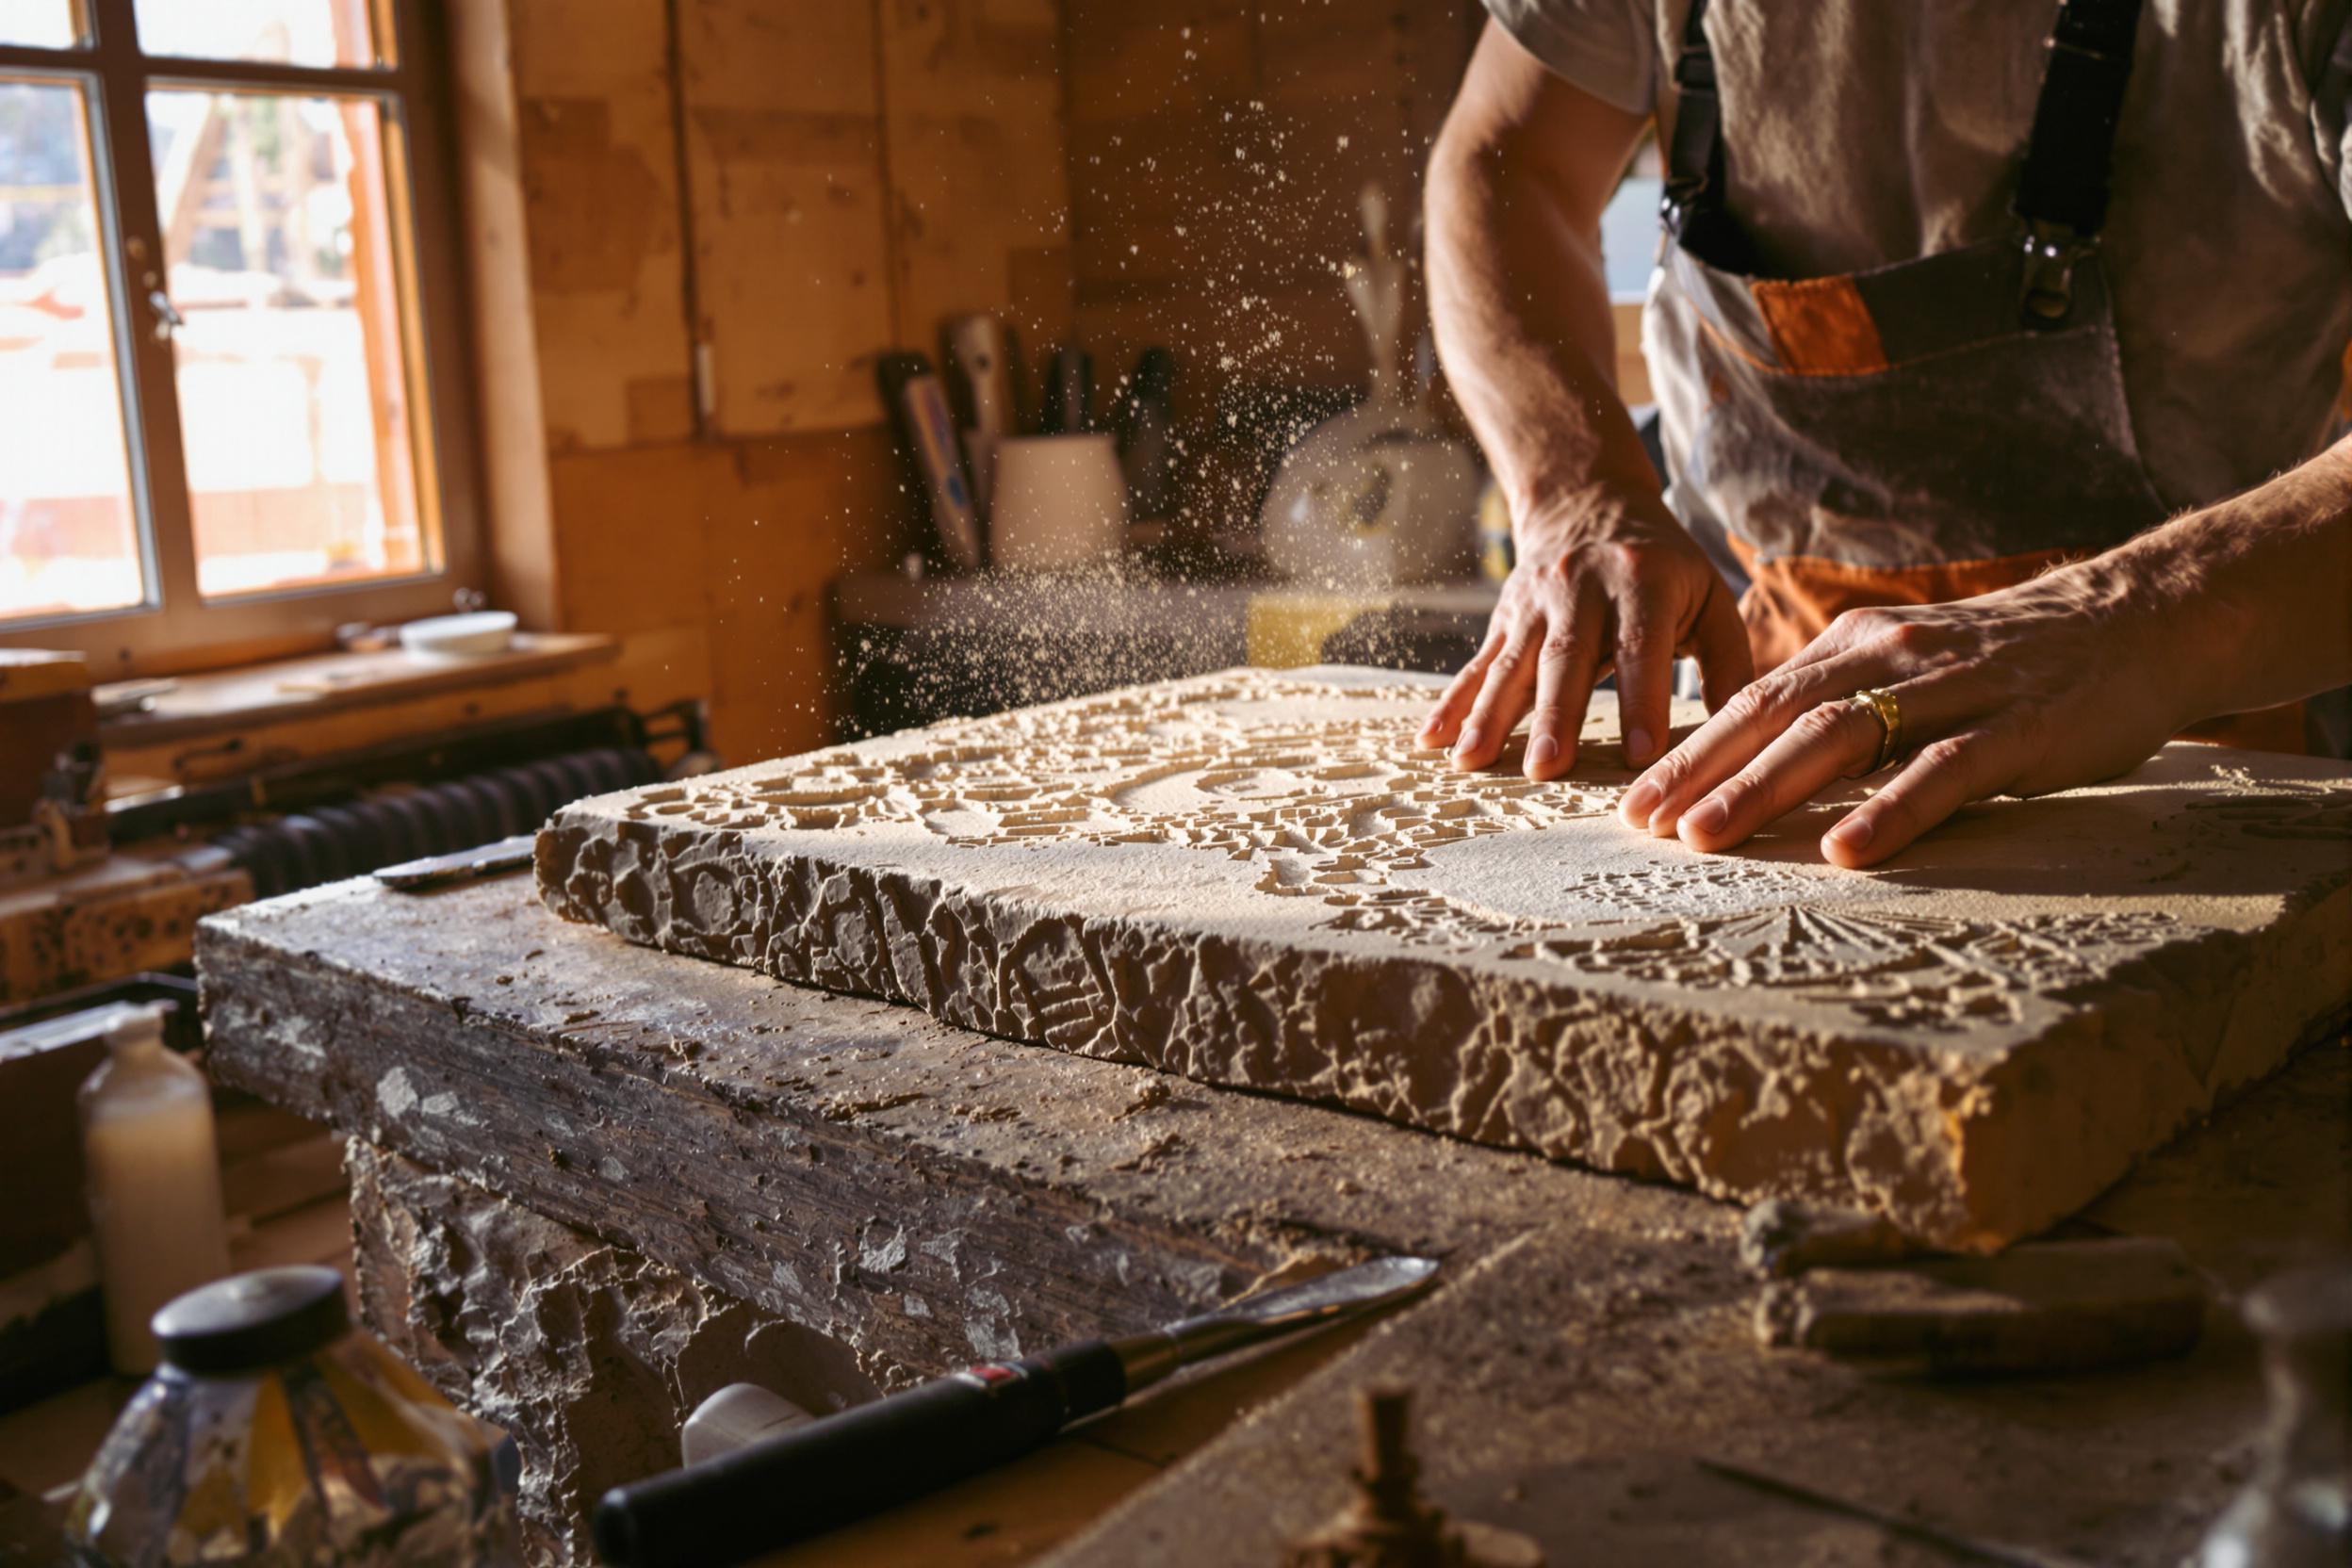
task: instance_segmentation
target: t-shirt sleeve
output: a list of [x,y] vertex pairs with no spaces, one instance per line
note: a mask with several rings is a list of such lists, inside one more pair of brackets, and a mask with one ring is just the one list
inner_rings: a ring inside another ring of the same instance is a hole
[[1655,108],[1657,96],[1656,0],[1484,0],[1492,16],[1521,46],[1571,85],[1628,112],[1647,115]]

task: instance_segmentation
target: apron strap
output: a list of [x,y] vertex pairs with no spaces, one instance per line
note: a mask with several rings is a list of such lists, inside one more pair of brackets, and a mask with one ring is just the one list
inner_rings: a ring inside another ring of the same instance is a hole
[[[2142,0],[2062,0],[2045,47],[2048,57],[2012,210],[2024,223],[2026,262],[2019,306],[2024,324],[2041,331],[2064,326],[2072,309],[2074,268],[2091,250],[2106,218],[2115,136],[2131,67]],[[1725,160],[1715,62],[1703,25],[1708,0],[1691,0],[1672,77],[1678,94],[1675,122],[1669,145],[1660,220],[1674,242],[1736,270],[1747,270],[1744,240],[1724,214]]]
[[1660,206],[1661,224],[1674,244],[1730,271],[1748,274],[1756,269],[1746,237],[1725,211],[1725,158],[1715,63],[1703,27],[1708,0],[1691,0],[1682,45],[1672,71],[1678,102],[1674,129],[1667,147],[1667,177]]
[[2115,135],[2130,74],[2142,0],[2063,0],[2045,47],[2048,57],[2028,146],[2011,210],[2026,224],[2026,266],[2020,302],[2021,318],[2028,326],[2044,330],[2063,325],[2072,307],[2072,270],[2095,241],[2107,214]]
[[1719,212],[1723,204],[1724,161],[1715,65],[1703,25],[1708,0],[1691,0],[1682,44],[1672,72],[1678,97],[1675,123],[1670,144],[1661,214],[1668,230],[1679,239],[1683,226],[1694,212]]

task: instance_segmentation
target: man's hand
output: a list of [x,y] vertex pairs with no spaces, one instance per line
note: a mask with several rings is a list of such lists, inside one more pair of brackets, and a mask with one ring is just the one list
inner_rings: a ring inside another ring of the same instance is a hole
[[1655,757],[1667,736],[1673,664],[1678,653],[1696,652],[1710,707],[1719,707],[1748,681],[1752,669],[1747,641],[1731,592],[1700,549],[1655,495],[1560,507],[1520,522],[1518,564],[1504,586],[1479,653],[1455,677],[1419,733],[1423,747],[1452,746],[1454,766],[1471,770],[1492,764],[1521,718],[1534,709],[1524,771],[1533,780],[1556,778],[1571,768],[1592,688],[1613,668],[1617,674],[1624,757],[1627,766],[1641,766]]
[[1616,333],[1597,240],[1603,213],[1649,120],[1568,84],[1489,22],[1430,160],[1425,190],[1431,318],[1449,384],[1511,504],[1520,563],[1506,585],[1484,643],[1420,730],[1423,746],[1452,746],[1458,767],[1490,766],[1531,705],[1537,713],[1525,764],[1530,778],[1553,778],[1571,767],[1590,690],[1613,664],[1618,670],[1630,762],[1646,763],[1665,742],[1673,657],[1686,645],[1701,654],[1710,696],[1730,694],[1749,675],[1746,643],[1730,593],[1667,510],[1633,422],[1613,384]]
[[1988,795],[2047,793],[2115,775],[2145,760],[2183,725],[2210,715],[2183,702],[2180,646],[2167,646],[2168,596],[2100,564],[2083,564],[2012,588],[1949,604],[1849,611],[1788,663],[1755,681],[1635,783],[1619,804],[1624,820],[1710,853],[1734,846],[1837,780],[1867,771],[1881,743],[1881,725],[1867,709],[1842,700],[1868,687],[1888,691],[1900,704],[1903,761],[1884,787],[1837,823],[1821,841],[1824,858],[1848,869],[1869,866],[1897,852],[1967,803]]

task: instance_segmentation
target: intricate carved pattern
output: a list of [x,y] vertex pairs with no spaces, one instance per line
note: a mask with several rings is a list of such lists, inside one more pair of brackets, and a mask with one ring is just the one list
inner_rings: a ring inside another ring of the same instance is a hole
[[2151,913],[2050,915],[1982,923],[1883,910],[1793,903],[1727,918],[1682,920],[1594,936],[1542,939],[1511,948],[1509,958],[1561,962],[1580,972],[1678,988],[1743,987],[1792,991],[1813,1004],[1841,1006],[1867,1024],[1952,1032],[1982,1021],[2015,1022],[2029,993],[2063,999],[2071,988],[2111,972],[2117,958],[2156,947],[2180,934],[2173,916]]
[[[2123,956],[2162,944],[2179,930],[2168,917],[2105,914],[1983,923],[1903,914],[1904,890],[1844,884],[1836,903],[1822,902],[1819,874],[1761,860],[1709,857],[1564,874],[1574,920],[1515,915],[1429,890],[1398,885],[1400,874],[1430,870],[1429,852],[1483,836],[1541,829],[1608,813],[1620,788],[1452,772],[1442,754],[1402,744],[1398,710],[1428,700],[1418,686],[1328,686],[1250,672],[939,726],[922,748],[882,758],[845,748],[779,763],[774,771],[640,792],[628,814],[643,822],[682,817],[710,830],[919,828],[960,848],[1001,849],[1031,842],[1175,845],[1252,864],[1266,896],[1316,900],[1331,911],[1319,930],[1377,933],[1412,946],[1560,963],[1576,972],[1677,988],[1765,988],[1844,1011],[1865,1024],[1941,1031],[2018,1020],[2027,995],[2058,997]],[[2261,790],[2245,777],[2211,809],[2248,832],[2331,834],[2346,825],[2344,792]],[[1083,966],[1075,961],[1021,967],[1022,1028],[1054,1040],[1085,1034]],[[873,941],[845,945],[882,964],[879,931]]]
[[[1259,890],[1276,896],[1318,898],[1339,911],[1334,928],[1388,930],[1419,944],[1458,947],[1542,928],[1540,923],[1498,921],[1435,894],[1398,892],[1387,874],[1427,867],[1426,852],[1448,842],[1606,814],[1619,788],[1453,772],[1443,754],[1402,745],[1395,705],[1428,700],[1420,687],[1334,687],[1247,675],[1217,682],[1119,693],[1054,709],[1026,710],[939,727],[937,744],[881,763],[842,750],[797,760],[791,770],[714,787],[679,786],[642,792],[629,815],[645,821],[678,816],[723,832],[760,827],[836,830],[874,824],[919,825],[956,846],[988,849],[1037,840],[1099,844],[1152,843],[1194,848],[1260,864]],[[1330,706],[1367,711],[1247,724],[1229,704]]]
[[1323,901],[1339,911],[1320,927],[1327,930],[1381,932],[1412,945],[1473,951],[1501,939],[1518,939],[1562,928],[1556,923],[1501,915],[1437,893],[1384,887],[1362,893],[1345,892],[1328,895]]
[[[1193,680],[903,735],[661,790],[567,806],[539,841],[536,875],[549,906],[666,950],[750,966],[781,979],[923,1006],[949,1024],[1253,1090],[1315,1099],[1429,1129],[1749,1199],[1790,1196],[1877,1210],[1938,1245],[1976,1250],[2037,1230],[2082,1202],[2230,1084],[2273,1064],[2344,996],[2345,846],[2282,837],[2334,828],[2352,771],[2171,749],[2126,780],[1976,813],[1916,855],[1865,874],[1822,866],[1800,819],[1739,854],[1705,857],[1624,830],[1606,817],[1624,776],[1598,758],[1567,786],[1455,773],[1406,739],[1429,688],[1245,674]],[[2209,768],[2244,760],[2263,778],[2213,779]]]
[[[1713,856],[1675,861],[1663,860],[1637,868],[1587,873],[1568,882],[1567,891],[1620,917],[1704,916],[1711,906],[1753,906],[1776,900],[1802,901],[1820,891],[1821,876],[1787,866],[1745,858]],[[1869,884],[1848,883],[1856,889]],[[1902,896],[1891,890],[1886,896]]]
[[2213,799],[2190,803],[2187,809],[2257,838],[2352,841],[2352,790],[2318,782],[2256,780],[2246,769],[2216,766],[2214,774],[2226,792]]

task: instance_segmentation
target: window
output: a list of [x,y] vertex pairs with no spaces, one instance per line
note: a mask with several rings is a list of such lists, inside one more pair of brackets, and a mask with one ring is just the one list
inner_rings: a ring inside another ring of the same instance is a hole
[[324,645],[336,623],[432,613],[480,575],[442,87],[433,7],[417,0],[0,0],[0,642],[84,649],[107,678]]

